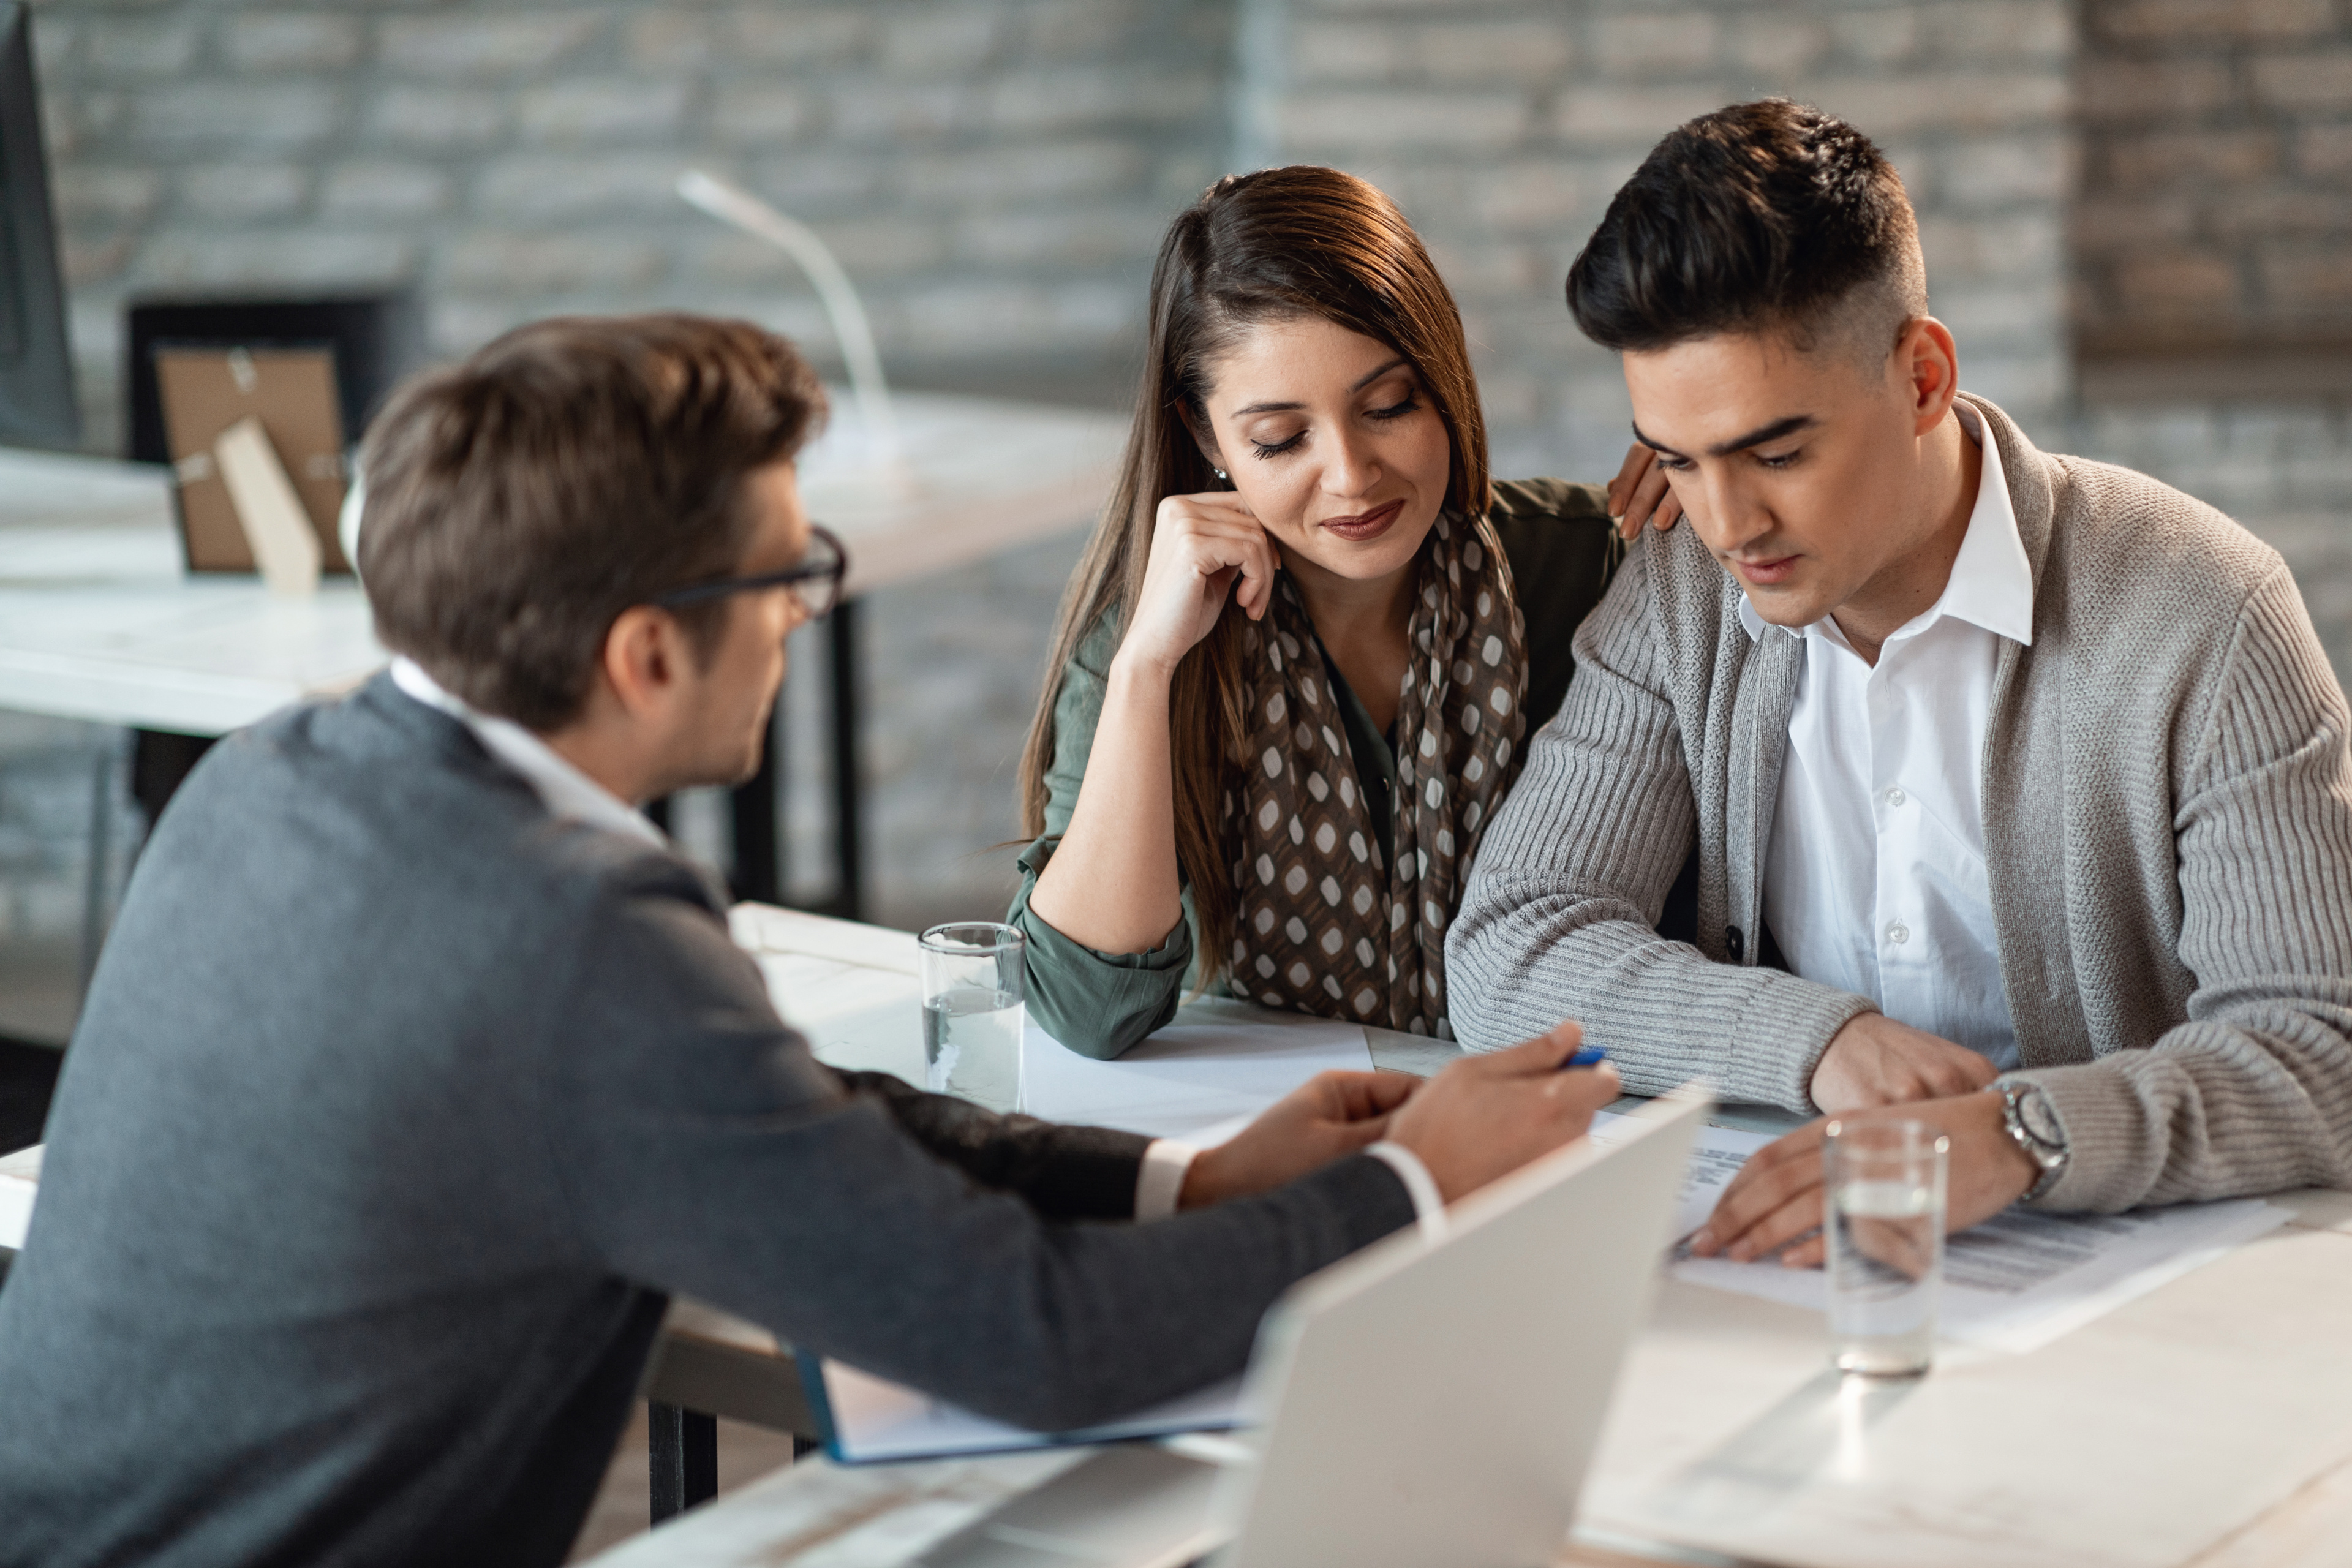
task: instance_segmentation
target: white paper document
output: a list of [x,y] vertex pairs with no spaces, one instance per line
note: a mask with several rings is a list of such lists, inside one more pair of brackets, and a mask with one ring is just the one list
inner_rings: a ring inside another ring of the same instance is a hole
[[44,1146],[37,1145],[0,1158],[0,1248],[22,1249],[37,1196]]
[[[1774,1140],[1773,1135],[1706,1125],[1700,1127],[1683,1188],[1677,1197],[1673,1234],[1678,1242],[1703,1225],[1727,1184],[1754,1152]],[[1620,1138],[1632,1136],[1639,1125],[1625,1114],[1602,1110],[1595,1115],[1591,1133],[1595,1142],[1605,1146]]]
[[1155,1437],[1187,1432],[1229,1429],[1236,1424],[1242,1381],[1237,1377],[1103,1426],[1072,1433],[1044,1434],[994,1421],[834,1361],[824,1361],[813,1378],[811,1360],[803,1357],[802,1367],[813,1405],[817,1406],[831,1457],[843,1463],[876,1463]]
[[1070,1051],[1030,1020],[1023,1042],[1023,1110],[1055,1121],[1116,1128],[1149,1135],[1212,1143],[1229,1131],[1326,1069],[1373,1070],[1367,1037],[1360,1026],[1227,1005],[1201,1005],[1187,1010],[1187,1020],[1160,1029],[1113,1061],[1099,1061]]
[[[2017,1354],[2031,1352],[2285,1222],[2289,1211],[2256,1198],[2150,1210],[2121,1215],[2053,1215],[2015,1209],[1948,1239],[1938,1317],[1940,1335]],[[1819,1268],[1793,1269],[1770,1260],[1741,1264],[1720,1258],[1684,1258],[1670,1269],[1675,1279],[1816,1310],[1825,1310],[1825,1278]],[[1748,1155],[1773,1140],[1767,1135],[1709,1127],[1703,1129],[1675,1218],[1678,1237],[1697,1228]],[[1593,1135],[1605,1143],[1611,1130],[1597,1118]]]

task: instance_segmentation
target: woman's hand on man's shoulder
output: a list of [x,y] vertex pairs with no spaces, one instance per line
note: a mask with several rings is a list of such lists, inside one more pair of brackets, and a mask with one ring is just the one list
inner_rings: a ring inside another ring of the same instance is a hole
[[1666,472],[1657,460],[1657,453],[1637,442],[1630,446],[1620,470],[1607,487],[1609,513],[1622,538],[1631,541],[1638,537],[1644,524],[1662,532],[1672,528],[1683,514],[1681,504],[1670,486]]

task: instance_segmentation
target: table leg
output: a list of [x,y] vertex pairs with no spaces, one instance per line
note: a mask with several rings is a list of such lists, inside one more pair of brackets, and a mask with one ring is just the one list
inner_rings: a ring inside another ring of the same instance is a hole
[[859,757],[860,721],[858,632],[862,605],[852,598],[836,605],[829,617],[832,736],[837,878],[835,898],[827,912],[851,921],[862,919],[862,783]]
[[751,779],[731,790],[730,802],[733,846],[730,881],[734,898],[772,904],[782,903],[784,879],[779,793],[780,755],[784,737],[784,692],[780,689],[762,745],[760,767]]
[[131,793],[144,813],[150,833],[172,795],[218,738],[196,736],[140,729],[133,731]]
[[655,1526],[714,1497],[718,1489],[716,1416],[660,1403],[649,1405],[650,1521]]

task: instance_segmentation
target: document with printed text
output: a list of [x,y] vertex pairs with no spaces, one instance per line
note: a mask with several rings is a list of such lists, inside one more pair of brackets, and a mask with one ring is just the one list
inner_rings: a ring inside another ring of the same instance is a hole
[[[2256,1198],[2150,1210],[2119,1215],[2054,1215],[2015,1209],[1948,1239],[1938,1330],[1943,1336],[2015,1353],[2030,1352],[2284,1223],[2289,1211]],[[1670,1267],[1678,1279],[1817,1310],[1825,1307],[1825,1280],[1819,1268],[1794,1269],[1769,1260],[1742,1264],[1718,1258],[1684,1258]],[[1703,1129],[1676,1215],[1677,1236],[1697,1229],[1747,1156],[1772,1140],[1766,1135],[1710,1127]],[[1597,1121],[1593,1136],[1606,1142],[1610,1127]]]

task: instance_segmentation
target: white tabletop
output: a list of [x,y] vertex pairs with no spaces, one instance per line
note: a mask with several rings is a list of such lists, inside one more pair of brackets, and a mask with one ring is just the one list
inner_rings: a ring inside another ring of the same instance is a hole
[[[1936,1371],[1916,1384],[1843,1384],[1828,1372],[1819,1315],[1668,1279],[1628,1363],[1585,1495],[1585,1526],[1604,1539],[1656,1541],[1791,1568],[2316,1568],[2352,1558],[2352,1193],[2285,1194],[2294,1222],[2022,1357],[1946,1345]],[[895,1566],[1069,1461],[1034,1456],[851,1469],[807,1460],[614,1550],[599,1563],[707,1568],[791,1563],[795,1568]],[[737,914],[737,938],[759,952],[780,1005],[819,1044],[882,1067],[908,1048],[912,942],[905,934],[747,908]],[[1586,1546],[1562,1555],[1563,1564],[1617,1560]]]
[[310,598],[273,596],[251,576],[185,574],[171,505],[168,469],[0,448],[0,707],[74,719],[199,734],[221,734],[305,696],[347,689],[383,662],[365,604],[351,579],[330,579]]
[[[274,596],[253,576],[185,574],[165,468],[0,447],[0,708],[194,734],[225,734],[296,700],[350,689],[385,662],[365,600],[352,578],[330,578],[309,598]],[[907,464],[876,473],[854,421],[841,420],[803,456],[801,475],[812,514],[842,535],[853,556],[849,592],[861,593],[962,566],[1018,545],[1090,526],[1108,490],[1127,423],[1119,416],[1009,401],[904,394],[898,404]]]

